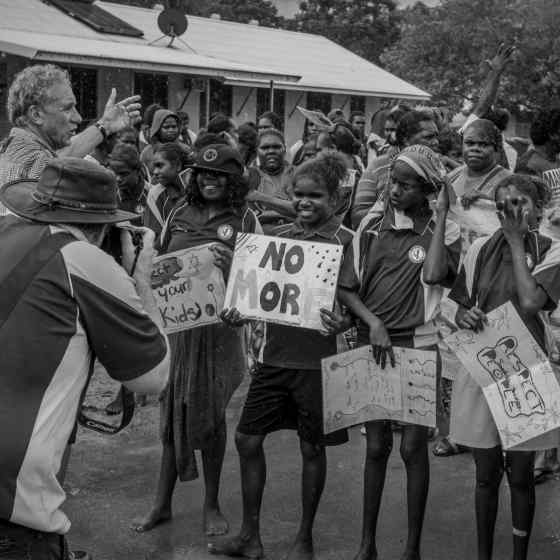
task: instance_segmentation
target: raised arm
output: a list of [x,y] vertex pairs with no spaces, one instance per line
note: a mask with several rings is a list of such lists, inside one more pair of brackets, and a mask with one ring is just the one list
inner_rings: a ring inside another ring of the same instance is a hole
[[485,115],[494,103],[497,93],[501,76],[509,63],[515,50],[514,46],[506,47],[501,43],[496,54],[492,59],[486,60],[489,70],[484,82],[477,102],[473,110],[473,114],[480,118]]
[[450,266],[447,249],[445,244],[446,224],[450,204],[448,187],[447,183],[441,190],[435,205],[436,224],[431,242],[426,257],[423,267],[423,281],[427,284],[436,284],[441,283],[448,277]]
[[90,126],[80,133],[73,137],[70,145],[63,148],[58,151],[59,156],[83,157],[88,154],[108,136],[115,134],[134,123],[140,118],[140,96],[135,95],[116,103],[116,90],[113,88],[104,110],[103,114],[97,122],[100,126],[94,125]]

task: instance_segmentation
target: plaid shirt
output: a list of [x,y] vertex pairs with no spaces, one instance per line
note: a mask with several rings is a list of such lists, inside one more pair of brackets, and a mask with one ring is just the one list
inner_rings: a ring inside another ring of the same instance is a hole
[[[0,147],[0,188],[5,184],[13,181],[25,179],[38,179],[42,171],[51,160],[57,156],[56,152],[42,139],[31,131],[18,127],[13,127],[9,135]],[[0,203],[0,216],[7,214],[7,209]]]

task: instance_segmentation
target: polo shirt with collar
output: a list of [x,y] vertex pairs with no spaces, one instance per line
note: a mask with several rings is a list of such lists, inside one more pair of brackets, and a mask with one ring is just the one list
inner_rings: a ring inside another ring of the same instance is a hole
[[[0,148],[0,188],[7,183],[18,180],[38,180],[43,170],[52,159],[57,157],[57,153],[47,142],[32,131],[19,127],[13,127],[9,135]],[[0,203],[0,216],[7,214],[6,208]]]
[[237,233],[262,233],[262,229],[255,213],[246,206],[237,209],[225,208],[210,218],[207,211],[204,207],[194,206],[182,201],[171,213],[162,233],[162,246],[166,248],[166,253],[214,242],[221,242],[233,250],[235,245]]
[[70,528],[70,521],[61,508],[66,495],[57,478],[63,454],[74,426],[82,392],[87,380],[93,353],[113,379],[124,382],[141,377],[160,365],[167,355],[165,335],[146,313],[134,286],[134,281],[112,257],[88,241],[79,229],[26,221],[14,215],[0,219],[0,235],[3,241],[0,257],[0,346],[3,350],[0,374],[0,519],[43,532],[65,534]]
[[[430,330],[430,323],[437,311],[442,294],[442,286],[427,285],[422,280],[423,264],[432,239],[435,223],[432,216],[415,221],[388,205],[385,213],[366,216],[344,261],[339,280],[339,286],[357,292],[367,308],[382,320],[391,337],[419,339]],[[460,232],[455,223],[447,221],[445,241],[449,262],[449,277],[442,285],[451,287],[458,265],[460,254]],[[369,343],[369,329],[363,322],[358,321],[358,342]],[[435,327],[432,334],[435,338]]]
[[[265,323],[263,341],[259,352],[258,361],[266,365],[301,370],[321,370],[321,359],[337,353],[336,337],[331,335],[327,336],[317,331],[308,329],[271,323]],[[344,254],[351,245],[353,237],[353,232],[340,223],[340,218],[333,217],[315,231],[306,232],[300,224],[296,222],[279,226],[272,231],[271,235],[292,239],[342,245]]]

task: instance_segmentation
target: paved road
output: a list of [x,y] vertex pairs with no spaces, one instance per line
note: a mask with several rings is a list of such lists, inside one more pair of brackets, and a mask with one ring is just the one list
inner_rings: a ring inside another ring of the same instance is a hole
[[[146,534],[138,535],[129,529],[130,520],[145,512],[151,503],[156,481],[160,450],[157,434],[158,408],[153,400],[145,407],[140,409],[131,427],[123,433],[111,438],[81,431],[72,457],[67,482],[71,493],[65,508],[73,522],[70,538],[74,548],[83,548],[93,553],[96,560],[198,560],[217,559],[206,553],[206,541],[201,530],[202,484],[200,480],[178,485],[175,496],[173,521]],[[431,487],[423,543],[423,560],[475,560],[473,497],[473,464],[469,454],[443,459],[432,458]],[[316,522],[317,560],[352,560],[359,543],[361,516],[362,468],[365,444],[358,430],[352,430],[350,443],[328,450],[329,469],[327,484]],[[292,432],[280,432],[267,439],[268,480],[264,498],[262,526],[267,560],[281,560],[296,532],[299,513],[300,463],[297,440]],[[406,533],[405,478],[396,443],[390,463],[379,528],[379,560],[399,560]],[[537,512],[530,558],[536,560],[560,560],[560,480],[553,480],[537,488]],[[239,527],[240,505],[240,486],[237,456],[233,444],[233,433],[244,397],[241,390],[234,398],[228,416],[230,431],[223,476],[222,507],[235,531]],[[509,560],[511,556],[511,534],[508,487],[504,484],[496,536],[496,560]]]

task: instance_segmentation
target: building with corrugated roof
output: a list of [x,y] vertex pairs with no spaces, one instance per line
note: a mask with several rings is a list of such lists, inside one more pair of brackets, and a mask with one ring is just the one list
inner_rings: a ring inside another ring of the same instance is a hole
[[[87,122],[99,115],[112,87],[117,87],[119,98],[140,92],[145,106],[156,101],[172,109],[188,111],[194,130],[205,125],[210,114],[221,111],[232,115],[237,122],[253,121],[273,103],[274,109],[283,117],[288,142],[294,142],[301,134],[304,119],[296,109],[298,105],[327,112],[333,107],[342,107],[347,114],[351,109],[361,109],[373,115],[383,97],[420,101],[430,98],[427,93],[321,36],[237,23],[211,18],[189,17],[186,32],[172,40],[158,28],[158,10],[90,0],[0,0],[0,80],[4,103],[7,86],[17,71],[31,63],[54,62],[69,69],[81,114]],[[0,120],[0,135],[5,135],[10,126],[4,112]]]

